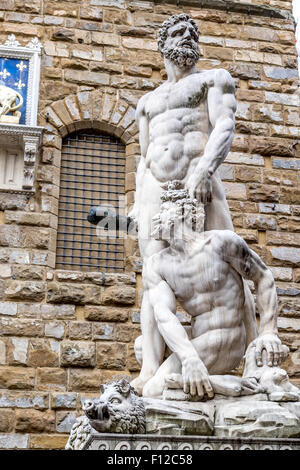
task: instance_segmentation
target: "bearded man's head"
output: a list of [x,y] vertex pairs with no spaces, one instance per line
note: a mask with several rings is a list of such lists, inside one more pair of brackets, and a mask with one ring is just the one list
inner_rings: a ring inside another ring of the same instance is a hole
[[198,61],[199,57],[198,45],[199,35],[197,26],[194,20],[190,18],[187,14],[182,13],[178,15],[172,15],[168,20],[164,21],[159,30],[158,37],[158,48],[162,55],[176,64],[179,68],[191,67]]

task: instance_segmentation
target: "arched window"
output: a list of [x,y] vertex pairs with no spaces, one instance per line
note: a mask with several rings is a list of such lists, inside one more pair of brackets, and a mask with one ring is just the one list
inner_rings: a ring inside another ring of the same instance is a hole
[[120,272],[124,270],[124,239],[108,236],[98,238],[96,231],[96,227],[87,221],[88,211],[94,206],[108,206],[119,210],[125,195],[125,147],[118,138],[93,129],[89,129],[70,134],[63,139],[62,147],[59,206],[56,263],[56,268],[68,270],[93,271]]

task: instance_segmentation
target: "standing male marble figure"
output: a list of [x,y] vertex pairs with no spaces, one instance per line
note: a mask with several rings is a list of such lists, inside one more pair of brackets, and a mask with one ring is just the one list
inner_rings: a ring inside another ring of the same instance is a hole
[[[220,229],[234,230],[224,191],[217,169],[227,156],[234,136],[236,102],[234,94],[234,82],[227,70],[219,69],[198,72],[195,64],[199,58],[198,47],[199,33],[195,22],[187,15],[183,14],[171,16],[159,29],[158,47],[163,56],[168,80],[155,90],[142,97],[138,104],[136,114],[140,135],[141,159],[137,170],[135,203],[130,215],[137,221],[139,233],[139,243],[141,254],[144,260],[164,247],[166,242],[150,239],[152,217],[160,211],[161,184],[170,180],[180,180],[188,190],[191,197],[205,205],[205,230]],[[144,293],[141,310],[142,346],[137,340],[136,347],[142,347],[143,357],[142,368],[139,376],[131,384],[141,393],[145,384],[155,373],[163,361],[165,342],[156,327],[153,312],[147,293]],[[248,345],[257,335],[254,301],[249,290],[245,283],[244,321],[246,328]]]

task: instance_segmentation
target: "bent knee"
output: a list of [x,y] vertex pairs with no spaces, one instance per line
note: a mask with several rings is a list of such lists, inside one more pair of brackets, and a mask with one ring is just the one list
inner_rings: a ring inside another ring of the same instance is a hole
[[142,396],[146,398],[156,398],[162,395],[164,386],[163,385],[163,384],[158,383],[158,381],[153,378],[148,381],[143,388]]

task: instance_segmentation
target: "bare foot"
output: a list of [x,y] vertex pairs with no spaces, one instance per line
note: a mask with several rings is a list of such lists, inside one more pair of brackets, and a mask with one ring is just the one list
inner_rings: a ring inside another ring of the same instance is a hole
[[145,384],[148,382],[149,378],[145,379],[144,379],[140,376],[138,376],[130,382],[130,385],[135,388],[139,396],[142,396],[142,392]]

